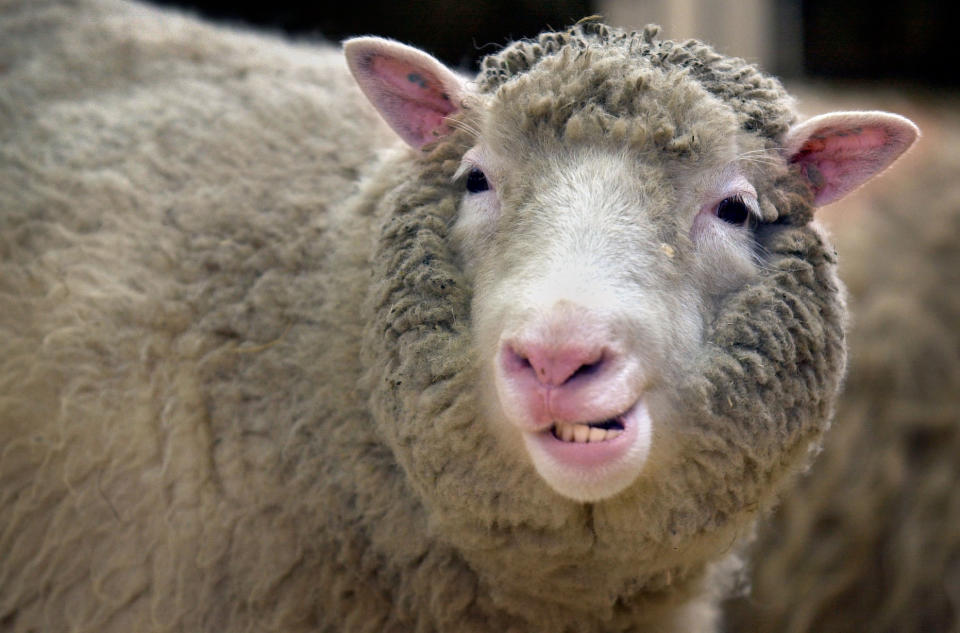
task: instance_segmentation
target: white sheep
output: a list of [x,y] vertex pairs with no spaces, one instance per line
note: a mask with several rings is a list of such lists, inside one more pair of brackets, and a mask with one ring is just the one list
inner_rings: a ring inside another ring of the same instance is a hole
[[463,79],[423,52],[375,37],[350,40],[344,50],[361,95],[337,51],[211,27],[176,14],[112,0],[6,3],[0,33],[0,631],[710,631],[716,626],[716,603],[736,575],[738,543],[819,441],[829,419],[844,366],[844,305],[831,248],[812,222],[813,207],[835,200],[885,167],[912,143],[917,129],[902,117],[875,112],[829,114],[799,124],[780,83],[697,42],[657,40],[655,28],[629,34],[589,21],[488,55],[475,82]]

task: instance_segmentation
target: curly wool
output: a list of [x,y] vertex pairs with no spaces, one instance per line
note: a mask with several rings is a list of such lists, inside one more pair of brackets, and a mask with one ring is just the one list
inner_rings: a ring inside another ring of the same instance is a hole
[[[477,417],[469,284],[448,244],[461,190],[450,180],[471,138],[461,130],[418,159],[402,152],[377,163],[389,134],[364,105],[335,54],[204,26],[189,19],[111,0],[22,2],[5,9],[0,40],[0,257],[0,380],[4,417],[0,432],[0,624],[13,630],[119,630],[624,631],[643,626],[707,631],[738,562],[731,551],[791,472],[802,466],[827,424],[844,364],[844,308],[831,247],[810,227],[809,191],[783,162],[754,181],[767,222],[757,233],[765,267],[758,279],[716,306],[705,352],[676,387],[676,405],[686,422],[676,431],[686,459],[659,481],[645,481],[611,500],[585,505],[556,497],[526,463],[507,458]],[[735,123],[745,148],[772,148],[794,115],[778,83],[699,45],[679,45],[586,23],[552,36],[559,44],[510,80],[485,79],[501,53],[484,64],[486,97],[511,96],[496,111],[502,121],[529,121],[538,140],[582,139],[601,128],[640,151],[709,154],[710,124],[669,110],[645,123],[631,105],[646,85],[703,107]],[[543,118],[542,82],[560,82],[556,98],[575,105],[567,117]],[[627,57],[640,75],[625,92],[618,69]],[[684,245],[669,222],[664,231]]]
[[[567,31],[543,33],[535,39],[514,42],[499,52],[484,57],[477,83],[482,92],[492,92],[513,78],[530,70],[544,58],[565,51],[579,55],[590,50],[622,49],[632,58],[648,60],[651,66],[668,73],[674,70],[687,70],[695,81],[709,92],[732,106],[742,129],[773,139],[779,138],[797,118],[792,99],[775,78],[765,75],[756,67],[741,59],[724,56],[696,39],[680,43],[669,40],[657,40],[660,28],[651,24],[640,31],[628,32],[605,25],[592,19],[585,19]],[[628,105],[628,97],[619,103],[611,104],[611,115],[620,115],[623,107]],[[590,95],[602,104],[611,95],[600,92]],[[621,90],[630,90],[629,81],[615,86]],[[610,70],[615,73],[629,72],[629,67]]]

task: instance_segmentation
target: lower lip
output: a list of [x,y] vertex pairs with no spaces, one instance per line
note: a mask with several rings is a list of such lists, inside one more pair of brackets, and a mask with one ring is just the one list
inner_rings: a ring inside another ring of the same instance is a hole
[[638,422],[640,417],[648,415],[645,404],[640,400],[626,413],[618,418],[624,426],[623,432],[609,440],[589,443],[567,442],[556,438],[550,429],[534,433],[525,433],[527,442],[536,444],[538,448],[557,462],[579,469],[596,469],[612,463],[623,457],[635,442],[640,424]]

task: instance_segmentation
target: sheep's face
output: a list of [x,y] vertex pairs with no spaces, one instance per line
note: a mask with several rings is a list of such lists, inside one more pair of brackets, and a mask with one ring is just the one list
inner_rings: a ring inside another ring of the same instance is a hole
[[[522,445],[541,477],[558,493],[584,502],[614,496],[642,475],[675,458],[669,425],[676,416],[674,388],[696,360],[718,298],[752,280],[759,270],[752,227],[761,218],[757,189],[751,181],[759,144],[739,131],[734,113],[681,72],[659,73],[637,66],[626,77],[609,72],[609,59],[597,69],[588,59],[551,59],[478,105],[479,143],[466,153],[458,176],[465,190],[453,234],[474,288],[473,319],[477,352],[482,369],[486,421],[508,446]],[[539,111],[553,112],[572,98],[577,104],[562,117],[536,119]],[[644,86],[632,94],[623,94],[623,84]],[[583,89],[578,95],[569,77]]]
[[[824,430],[843,367],[843,310],[830,248],[810,223],[811,205],[836,199],[893,161],[913,140],[916,128],[898,116],[875,113],[829,114],[791,129],[790,101],[774,80],[700,49],[667,48],[614,31],[598,31],[609,43],[573,47],[544,35],[537,46],[509,50],[500,58],[503,80],[467,83],[423,53],[382,40],[360,39],[347,44],[347,57],[362,88],[401,137],[416,148],[436,148],[430,166],[456,173],[429,196],[411,187],[402,214],[421,203],[425,222],[452,198],[458,205],[448,244],[473,292],[470,334],[480,379],[474,387],[480,412],[476,422],[519,464],[531,464],[552,490],[574,501],[594,502],[620,495],[634,484],[646,490],[645,511],[664,514],[659,528],[696,533],[725,516],[751,511]],[[431,292],[423,277],[410,277],[418,292]],[[402,257],[422,248],[411,236]],[[450,473],[452,459],[433,472]]]

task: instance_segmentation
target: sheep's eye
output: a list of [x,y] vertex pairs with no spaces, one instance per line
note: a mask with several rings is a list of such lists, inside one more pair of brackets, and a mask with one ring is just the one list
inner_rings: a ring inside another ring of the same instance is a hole
[[734,225],[744,225],[750,217],[750,210],[740,196],[733,196],[722,200],[718,205],[716,211],[717,218]]
[[490,186],[484,173],[478,168],[472,168],[468,174],[466,182],[466,188],[469,193],[480,193],[489,190]]

